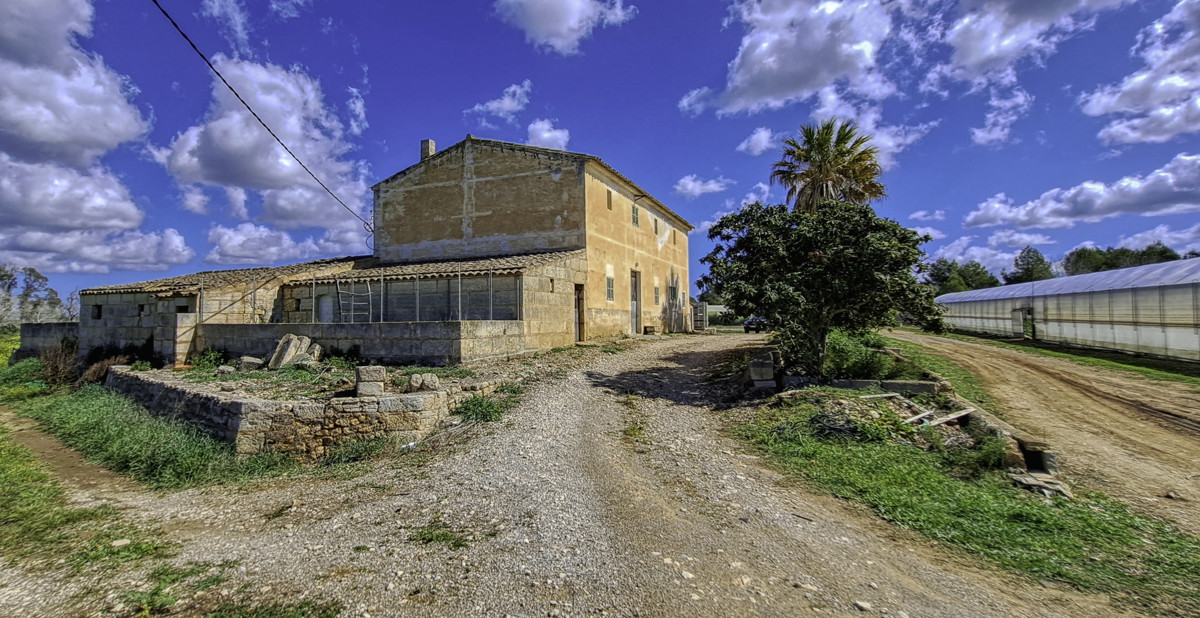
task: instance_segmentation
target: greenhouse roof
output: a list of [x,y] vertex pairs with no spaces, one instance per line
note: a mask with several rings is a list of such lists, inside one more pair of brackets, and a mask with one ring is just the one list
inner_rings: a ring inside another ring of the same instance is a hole
[[1159,287],[1200,283],[1200,257],[1141,266],[1051,279],[947,294],[937,297],[936,301],[940,303],[951,303],[1081,293],[1133,288]]

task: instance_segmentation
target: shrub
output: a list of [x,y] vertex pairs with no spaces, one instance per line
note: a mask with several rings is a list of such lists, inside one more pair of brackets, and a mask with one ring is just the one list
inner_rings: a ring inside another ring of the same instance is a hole
[[205,371],[211,371],[224,364],[227,359],[226,354],[222,351],[209,348],[192,355],[191,359],[193,367],[198,370]]
[[132,371],[146,371],[151,370],[152,366],[150,362],[142,360],[139,360],[132,363],[131,368]]
[[102,383],[104,380],[110,367],[117,365],[126,365],[130,363],[130,358],[126,356],[115,356],[93,364],[82,374],[76,384],[76,388],[88,383]]
[[79,373],[78,361],[76,356],[77,346],[73,340],[64,340],[60,346],[42,351],[39,357],[42,363],[41,379],[52,386],[59,386],[74,383]]
[[824,369],[825,376],[832,379],[882,379],[887,375],[892,363],[891,358],[869,349],[860,338],[834,328],[829,334]]

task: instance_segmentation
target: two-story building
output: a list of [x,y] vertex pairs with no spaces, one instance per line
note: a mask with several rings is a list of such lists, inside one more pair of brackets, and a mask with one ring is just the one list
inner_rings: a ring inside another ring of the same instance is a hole
[[[691,330],[688,308],[688,222],[596,156],[469,137],[438,153],[431,139],[421,142],[420,161],[374,186],[374,248],[372,256],[338,258],[281,267],[213,271],[134,284],[91,288],[81,292],[81,317],[76,332],[81,354],[95,348],[153,350],[169,363],[183,364],[191,353],[210,347],[234,354],[266,355],[285,332],[305,335],[324,346],[384,362],[458,363],[521,355],[590,339],[608,339],[650,331],[675,332]],[[29,325],[21,338],[25,355],[69,335],[60,327]]]

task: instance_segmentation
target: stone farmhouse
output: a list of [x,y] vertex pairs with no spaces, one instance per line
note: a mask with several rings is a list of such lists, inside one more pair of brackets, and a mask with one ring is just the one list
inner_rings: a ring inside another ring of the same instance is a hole
[[97,348],[150,348],[169,365],[182,366],[192,353],[212,347],[234,355],[267,355],[286,332],[308,337],[328,350],[352,351],[369,360],[393,363],[453,364],[512,357],[583,341],[650,332],[682,332],[692,328],[688,299],[688,222],[596,156],[468,137],[438,153],[432,140],[421,141],[421,160],[374,186],[374,255],[328,259],[279,267],[213,271],[151,281],[82,290],[79,324],[24,324],[21,355],[32,355],[69,337],[77,338],[81,355]]

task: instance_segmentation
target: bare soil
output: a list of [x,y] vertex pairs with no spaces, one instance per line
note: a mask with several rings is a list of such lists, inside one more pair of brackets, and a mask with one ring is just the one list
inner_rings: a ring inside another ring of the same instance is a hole
[[998,414],[1014,425],[1044,439],[1060,454],[1060,467],[1069,480],[1089,489],[1102,491],[1147,513],[1169,519],[1193,534],[1200,534],[1200,425],[1200,391],[1183,383],[1153,380],[1131,373],[1087,366],[1060,359],[971,342],[906,332],[893,332],[889,336],[922,345],[975,373],[996,401]]
[[[239,487],[192,490],[167,495],[116,491],[69,474],[66,483],[118,504],[128,518],[156,526],[181,549],[172,562],[236,563],[224,584],[194,594],[181,585],[173,615],[201,615],[224,599],[269,601],[336,600],[345,606],[344,616],[506,615],[773,616],[1035,616],[1126,615],[1105,598],[997,571],[878,519],[860,507],[788,482],[725,433],[730,419],[749,410],[715,406],[726,394],[708,375],[722,361],[765,340],[759,335],[674,337],[640,344],[620,353],[559,357],[565,371],[537,370],[545,376],[501,422],[476,426],[470,442],[450,446],[426,463],[386,457],[352,480],[297,477]],[[131,615],[118,593],[147,588],[149,564],[109,574],[73,577],[0,564],[0,615]],[[433,523],[468,542],[462,549],[420,541],[418,532]]]

